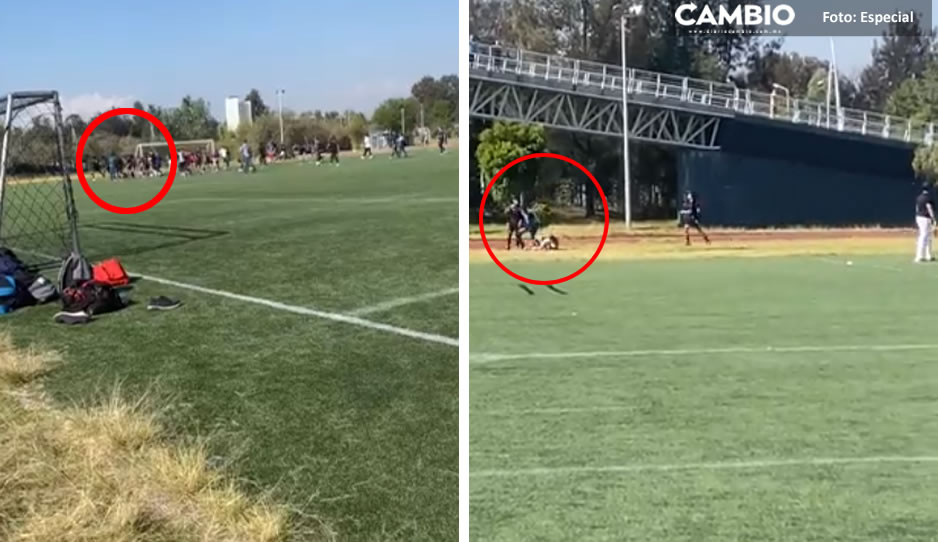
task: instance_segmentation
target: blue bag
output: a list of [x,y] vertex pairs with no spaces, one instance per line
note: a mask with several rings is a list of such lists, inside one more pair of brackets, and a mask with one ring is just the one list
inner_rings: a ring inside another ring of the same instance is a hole
[[0,275],[0,315],[8,313],[13,310],[17,300],[17,283],[11,275]]

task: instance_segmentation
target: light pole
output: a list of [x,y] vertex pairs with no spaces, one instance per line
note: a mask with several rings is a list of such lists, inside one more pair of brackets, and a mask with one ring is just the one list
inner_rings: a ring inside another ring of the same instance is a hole
[[284,132],[282,110],[282,97],[285,92],[285,89],[279,89],[276,91],[278,98],[278,110],[280,133],[280,143],[282,148],[284,142]]
[[405,107],[402,106],[400,109],[401,117],[401,135],[405,135],[406,133],[405,118]]
[[835,100],[835,108],[838,121],[838,130],[841,129],[841,108],[839,88],[839,78],[837,70],[835,47],[833,37],[830,37],[831,57],[831,70]]
[[629,148],[628,100],[627,47],[627,24],[629,18],[640,16],[643,9],[642,3],[636,3],[627,8],[622,4],[618,5],[622,11],[620,20],[621,32],[620,38],[621,44],[622,84],[623,156],[624,192],[624,213],[626,228],[631,230],[631,194]]
[[790,104],[790,92],[788,88],[784,86],[777,83],[772,83],[773,90],[779,90],[785,93],[786,99],[786,115],[791,115]]

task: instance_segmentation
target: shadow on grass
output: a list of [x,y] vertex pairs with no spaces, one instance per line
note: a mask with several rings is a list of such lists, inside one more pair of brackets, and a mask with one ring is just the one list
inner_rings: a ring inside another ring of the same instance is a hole
[[116,256],[124,257],[137,255],[180,246],[199,241],[230,235],[229,231],[216,230],[159,225],[137,224],[129,224],[114,222],[98,222],[89,224],[84,224],[80,227],[86,230],[93,230],[131,235],[136,240],[142,238],[152,238],[156,242],[146,242],[129,244],[117,243],[117,248],[113,250],[108,250],[104,253],[99,249],[95,249],[91,259]]

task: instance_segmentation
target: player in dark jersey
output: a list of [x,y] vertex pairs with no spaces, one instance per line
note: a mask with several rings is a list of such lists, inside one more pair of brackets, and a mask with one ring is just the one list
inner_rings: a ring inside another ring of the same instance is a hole
[[328,151],[330,155],[330,164],[334,164],[339,167],[339,149],[338,142],[335,136],[331,136],[329,140],[328,147]]
[[685,235],[685,245],[691,246],[690,233],[691,228],[695,229],[700,233],[707,244],[710,244],[710,240],[700,224],[700,207],[696,195],[692,192],[686,192],[680,212],[679,226],[683,226]]
[[525,222],[524,227],[529,234],[532,241],[536,240],[537,233],[540,229],[540,223],[536,213],[533,207],[529,207],[524,213]]
[[446,133],[444,129],[439,127],[437,135],[438,147],[441,154],[444,154],[446,151],[445,143],[446,145]]
[[507,226],[508,230],[507,249],[510,250],[512,245],[512,238],[514,237],[516,246],[523,249],[525,245],[522,236],[522,232],[524,229],[525,219],[523,210],[517,200],[514,199],[507,212],[508,216],[508,222]]

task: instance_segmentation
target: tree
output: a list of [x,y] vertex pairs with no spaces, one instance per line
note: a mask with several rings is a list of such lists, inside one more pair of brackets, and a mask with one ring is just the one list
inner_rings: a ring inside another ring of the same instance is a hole
[[251,102],[251,111],[253,117],[261,117],[268,114],[269,110],[260,95],[258,90],[252,88],[245,98],[245,101]]
[[218,129],[218,122],[212,116],[207,102],[201,98],[195,99],[187,95],[182,100],[179,107],[169,111],[167,126],[174,138],[179,140],[212,138],[216,136]]
[[[146,119],[136,116],[130,117],[130,136],[143,139],[149,136],[151,123]],[[144,110],[144,104],[138,100],[133,103],[133,108],[141,110]]]
[[875,43],[872,52],[872,63],[863,70],[859,79],[859,100],[856,106],[866,109],[882,111],[892,93],[906,80],[922,76],[933,55],[934,38],[930,31],[923,31],[916,20],[911,23],[891,23],[883,35],[882,44]]
[[[512,161],[532,153],[541,152],[545,149],[546,140],[544,130],[541,125],[497,122],[480,134],[476,154],[479,166],[486,179],[490,179],[500,170]],[[528,160],[517,165],[507,172],[493,188],[491,193],[496,202],[502,205],[506,204],[514,197],[521,194],[533,194],[536,188],[538,164],[536,160]]]
[[372,116],[372,122],[379,127],[390,130],[398,131],[402,131],[401,122],[401,109],[404,109],[405,130],[410,130],[417,126],[419,113],[419,105],[415,99],[411,98],[390,98],[379,105]]
[[[938,119],[938,59],[932,58],[921,77],[904,81],[889,98],[886,107],[886,112],[891,115],[908,118],[920,129],[925,129],[924,124]],[[917,174],[933,181],[938,180],[938,146],[921,146],[915,153],[912,165]]]
[[411,92],[413,97],[424,109],[426,125],[431,128],[450,127],[456,120],[458,108],[458,77],[454,75],[442,76],[439,80],[429,76],[424,77],[412,86]]
[[87,126],[87,124],[78,114],[70,114],[63,121],[66,134],[74,146],[77,142]]

